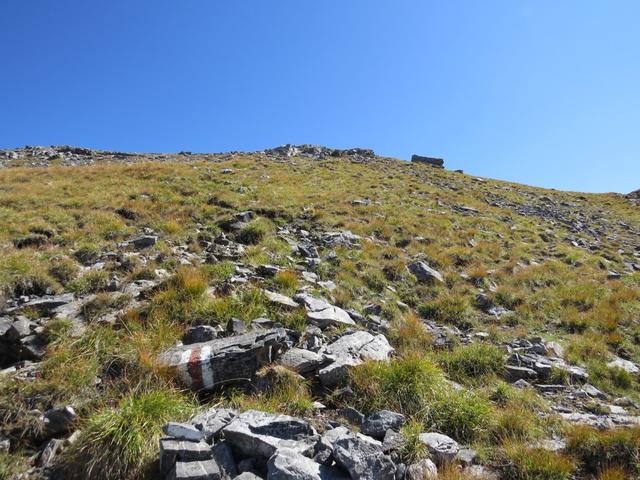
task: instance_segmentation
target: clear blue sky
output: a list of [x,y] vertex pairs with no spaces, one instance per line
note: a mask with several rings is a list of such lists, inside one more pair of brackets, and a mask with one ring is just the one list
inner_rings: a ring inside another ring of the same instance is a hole
[[407,159],[414,153],[445,157],[446,165],[479,175],[544,186],[584,191],[629,191],[640,187],[640,1],[634,0],[174,0],[0,0],[0,148],[30,145],[69,144],[128,151],[206,151],[255,150],[286,143],[318,143],[336,147],[367,146],[383,154]]

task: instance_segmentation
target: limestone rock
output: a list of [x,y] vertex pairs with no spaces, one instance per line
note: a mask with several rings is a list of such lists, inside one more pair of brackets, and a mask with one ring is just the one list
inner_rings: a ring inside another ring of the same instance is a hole
[[368,417],[361,426],[361,432],[377,439],[383,439],[388,429],[397,430],[405,423],[405,417],[401,414],[387,410],[381,410]]
[[348,477],[343,474],[335,468],[320,464],[302,455],[298,452],[287,449],[280,449],[270,458],[267,465],[268,469],[267,480],[348,480]]
[[360,364],[367,360],[376,360],[380,361],[387,360],[394,351],[394,350],[389,344],[385,336],[381,334],[374,336],[366,331],[357,331],[341,337],[333,343],[327,346],[323,351],[326,355],[336,358],[334,362],[318,371],[320,379],[325,386],[334,387],[338,385],[344,380],[349,368]]
[[423,283],[432,284],[437,282],[444,283],[444,279],[442,275],[437,271],[422,261],[417,261],[408,265],[408,270],[416,277],[419,282]]
[[456,441],[445,435],[434,432],[424,433],[419,436],[419,440],[426,445],[429,451],[435,456],[436,460],[439,464],[448,464],[454,461],[460,448]]
[[173,373],[186,385],[196,390],[209,390],[222,383],[243,383],[252,379],[259,368],[275,360],[285,345],[286,333],[284,329],[279,328],[269,330],[257,331],[237,336],[188,345],[174,347],[161,354],[158,359],[159,365]]
[[225,438],[235,450],[248,457],[261,457],[268,460],[277,450],[285,448],[300,453],[311,453],[315,444],[319,438],[314,428],[307,422],[301,419],[284,415],[274,414],[253,410],[249,410],[239,415],[227,426],[223,430]]

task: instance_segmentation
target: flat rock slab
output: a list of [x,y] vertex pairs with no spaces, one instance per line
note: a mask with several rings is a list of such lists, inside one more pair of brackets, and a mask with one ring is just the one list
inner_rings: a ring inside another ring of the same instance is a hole
[[284,307],[291,308],[298,308],[301,306],[291,298],[276,292],[274,292],[267,290],[262,290],[262,292],[265,296],[270,302]]
[[286,333],[284,329],[279,328],[269,330],[257,331],[232,337],[217,339],[207,342],[174,347],[161,354],[158,359],[159,365],[174,373],[185,385],[196,390],[209,390],[220,384],[243,383],[253,379],[256,371],[263,366],[276,360],[285,343]]
[[252,410],[248,410],[235,418],[223,431],[225,437],[233,449],[248,457],[268,459],[280,449],[287,449],[301,454],[310,453],[320,437],[309,423],[302,419],[285,415],[275,414]]

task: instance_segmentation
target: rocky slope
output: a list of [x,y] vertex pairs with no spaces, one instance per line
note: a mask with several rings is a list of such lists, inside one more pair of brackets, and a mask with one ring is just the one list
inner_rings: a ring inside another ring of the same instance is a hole
[[289,145],[261,152],[212,154],[129,154],[70,147],[34,147],[0,152],[0,360],[0,447],[0,478],[343,479],[503,478],[510,479],[629,478],[640,474],[640,213],[635,195],[597,195],[553,191],[468,176],[423,164],[378,157],[371,150]]

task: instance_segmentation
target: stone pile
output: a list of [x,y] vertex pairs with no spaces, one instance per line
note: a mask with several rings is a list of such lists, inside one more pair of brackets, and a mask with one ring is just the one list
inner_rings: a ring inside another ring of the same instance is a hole
[[305,419],[253,410],[241,412],[229,409],[211,409],[198,415],[185,424],[168,423],[164,429],[166,436],[160,440],[160,469],[162,478],[174,480],[225,480],[229,479],[304,480],[425,480],[437,478],[439,468],[459,464],[470,471],[481,472],[485,478],[494,478],[489,470],[474,464],[475,452],[463,448],[451,438],[436,432],[426,432],[417,437],[431,456],[408,464],[403,463],[400,453],[407,442],[400,430],[406,420],[403,415],[385,410],[375,413],[364,420],[360,434],[337,422],[317,420],[314,425]]

